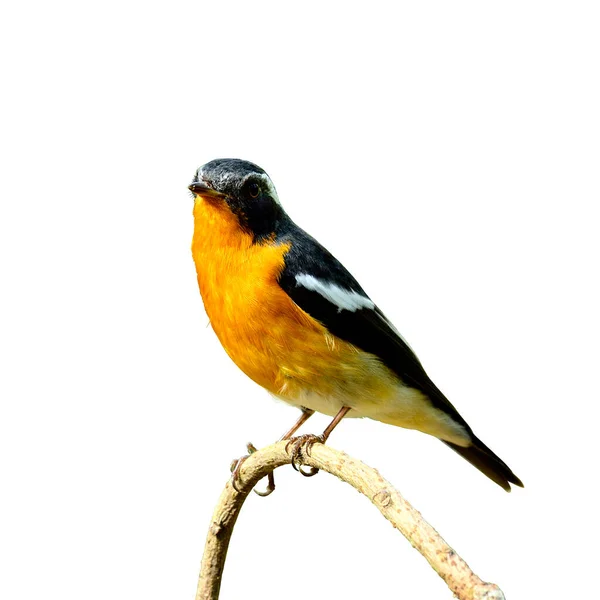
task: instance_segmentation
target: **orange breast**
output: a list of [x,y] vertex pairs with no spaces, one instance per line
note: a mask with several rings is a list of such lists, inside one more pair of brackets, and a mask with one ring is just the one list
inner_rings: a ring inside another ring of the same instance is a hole
[[353,382],[365,386],[375,364],[353,346],[331,336],[325,328],[300,309],[280,287],[277,280],[284,266],[284,257],[290,246],[271,242],[253,245],[251,236],[241,231],[237,219],[223,203],[198,198],[194,209],[195,227],[192,249],[202,298],[213,329],[228,354],[241,370],[257,383],[271,392],[293,403],[309,389],[328,397],[347,396]]
[[251,236],[241,230],[236,218],[223,203],[198,198],[194,209],[195,227],[192,249],[201,295],[212,327],[229,356],[253,380],[275,394],[283,384],[279,361],[286,352],[291,330],[307,337],[316,333],[304,316],[277,284],[277,279],[284,266],[284,256],[289,246],[272,244],[253,244]]

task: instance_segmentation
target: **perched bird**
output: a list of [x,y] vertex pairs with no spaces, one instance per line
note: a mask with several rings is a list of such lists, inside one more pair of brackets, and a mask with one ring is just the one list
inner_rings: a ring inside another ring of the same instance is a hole
[[281,439],[289,439],[306,419],[316,411],[335,417],[318,441],[324,441],[343,417],[367,417],[389,424],[420,431],[438,438],[508,492],[511,483],[522,487],[521,481],[501,459],[477,438],[467,423],[431,380],[413,351],[356,280],[332,254],[293,222],[283,209],[272,181],[263,169],[252,163],[237,159],[216,159],[199,168],[189,188],[194,196],[194,231],[192,249],[201,295],[212,327],[228,355],[244,373],[274,396],[304,411],[297,422]]

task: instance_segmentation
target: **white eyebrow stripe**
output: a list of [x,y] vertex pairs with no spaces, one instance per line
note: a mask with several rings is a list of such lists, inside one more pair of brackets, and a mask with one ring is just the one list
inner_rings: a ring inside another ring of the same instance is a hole
[[269,177],[266,173],[260,173],[259,177],[265,184],[269,190],[269,194],[278,205],[281,206],[281,202],[279,200],[279,196],[277,195],[277,191],[273,183]]
[[317,292],[324,298],[336,306],[339,312],[346,310],[353,312],[363,309],[368,309],[373,310],[375,306],[373,302],[365,296],[353,290],[347,290],[333,283],[321,280],[309,274],[302,273],[295,275],[296,284],[304,287],[309,290]]
[[260,174],[255,173],[251,173],[245,180],[245,181],[249,178],[257,178],[261,180],[265,185],[269,194],[277,204],[281,205],[277,192],[274,185],[267,174],[264,173]]

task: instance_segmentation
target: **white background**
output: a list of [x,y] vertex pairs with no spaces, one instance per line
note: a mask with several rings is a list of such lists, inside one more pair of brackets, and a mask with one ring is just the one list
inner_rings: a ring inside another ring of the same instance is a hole
[[[343,261],[411,343],[433,378],[479,434],[521,477],[527,486],[508,495],[433,438],[368,421],[344,421],[330,443],[380,469],[484,579],[499,583],[509,599],[592,597],[596,592],[598,517],[598,229],[600,112],[598,10],[594,2],[243,3],[105,1],[94,3],[60,1],[15,3],[0,19],[2,58],[0,259],[1,263],[0,598],[191,600],[194,594],[205,534],[232,458],[243,453],[246,440],[262,446],[274,441],[297,417],[295,410],[276,403],[231,364],[206,323],[190,253],[192,200],[186,188],[197,166],[215,157],[239,157],[255,161],[269,172],[290,215]],[[233,536],[221,598],[450,598],[451,594],[425,562],[365,499],[326,473],[307,481],[287,467],[277,472],[278,491],[266,499],[250,496]],[[320,432],[328,419],[315,415],[304,431]]]

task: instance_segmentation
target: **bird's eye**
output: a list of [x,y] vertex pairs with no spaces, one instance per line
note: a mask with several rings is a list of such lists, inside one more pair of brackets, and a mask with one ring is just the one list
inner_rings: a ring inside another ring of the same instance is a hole
[[251,198],[257,198],[260,192],[260,190],[259,185],[255,182],[250,182],[248,185],[247,189],[249,194]]

